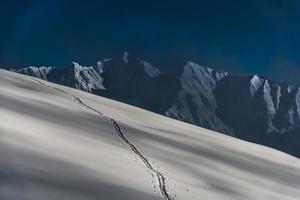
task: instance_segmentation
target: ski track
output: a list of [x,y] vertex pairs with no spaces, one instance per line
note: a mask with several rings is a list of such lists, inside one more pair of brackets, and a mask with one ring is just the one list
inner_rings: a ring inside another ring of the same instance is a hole
[[51,86],[35,78],[31,78],[35,81],[47,87],[51,88],[60,92],[73,98],[75,102],[83,107],[96,113],[111,123],[113,127],[117,133],[120,139],[128,145],[133,153],[137,155],[144,164],[151,172],[150,175],[154,178],[155,176],[158,182],[158,187],[163,198],[164,199],[169,200],[173,200],[174,198],[170,196],[170,195],[167,190],[166,185],[166,177],[159,171],[153,167],[154,166],[150,164],[150,162],[132,142],[126,137],[117,121],[105,115],[99,111],[91,107],[85,103],[78,97],[67,92],[63,90],[53,86]]

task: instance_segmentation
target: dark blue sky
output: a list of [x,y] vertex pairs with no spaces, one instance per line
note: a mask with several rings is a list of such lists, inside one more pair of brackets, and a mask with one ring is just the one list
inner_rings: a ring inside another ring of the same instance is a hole
[[171,67],[182,64],[189,60],[218,69],[235,73],[255,73],[262,74],[277,80],[292,82],[300,85],[300,1],[284,0],[255,0],[247,1],[219,0],[195,1],[183,0],[179,1],[147,0],[132,1],[128,0],[118,1],[41,0],[7,1],[2,0],[0,4],[0,20],[1,24],[0,39],[0,66],[6,66],[49,65],[61,67],[68,65],[73,61],[77,61],[85,65],[94,64],[99,59],[121,55],[123,51],[128,51],[151,62],[161,68]]

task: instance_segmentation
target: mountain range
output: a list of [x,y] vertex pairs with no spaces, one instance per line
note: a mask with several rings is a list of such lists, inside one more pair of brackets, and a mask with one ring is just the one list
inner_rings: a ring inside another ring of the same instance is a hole
[[300,88],[290,84],[277,82],[259,75],[237,75],[219,71],[189,61],[183,67],[175,67],[171,70],[163,72],[148,62],[131,55],[126,52],[122,56],[100,60],[93,66],[82,66],[75,62],[66,68],[46,67],[29,67],[11,70],[20,73],[78,89],[91,93],[126,103],[176,119],[252,142],[275,148],[300,158]]

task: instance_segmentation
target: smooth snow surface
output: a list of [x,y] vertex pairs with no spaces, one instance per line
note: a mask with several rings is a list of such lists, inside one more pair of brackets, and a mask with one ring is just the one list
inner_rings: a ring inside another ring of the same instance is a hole
[[0,70],[0,135],[0,199],[10,200],[21,199],[53,200],[80,199],[129,199],[146,200],[150,199],[225,200],[233,199],[242,200],[262,199],[275,200],[300,199],[300,163],[299,159],[276,150],[243,141],[162,116],[125,104],[45,81],[3,70]]

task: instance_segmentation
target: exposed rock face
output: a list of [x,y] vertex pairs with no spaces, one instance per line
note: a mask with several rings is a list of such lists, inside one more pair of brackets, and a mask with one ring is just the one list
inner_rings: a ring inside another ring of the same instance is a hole
[[48,76],[49,73],[55,69],[54,67],[44,67],[46,66],[37,67],[29,66],[31,67],[22,68],[17,70],[13,69],[10,69],[13,71],[24,74],[40,78],[41,79],[43,79],[47,80]]
[[[300,134],[299,111],[297,111],[297,92],[299,88],[288,86],[290,85],[281,84],[256,75],[252,76],[236,76],[232,75],[226,77],[220,81],[214,92],[218,106],[216,113],[224,122],[224,123],[233,127],[236,137],[244,139],[253,142],[273,147],[299,156],[300,154],[299,144]],[[255,90],[251,90],[253,83],[253,77],[257,80],[256,88]],[[248,89],[250,85],[250,92]]]
[[233,130],[222,121],[216,114],[217,105],[217,101],[213,93],[214,90],[217,85],[228,73],[217,72],[209,68],[201,66],[192,62],[188,62],[180,79],[181,83],[181,89],[176,97],[174,105],[166,112],[167,116],[191,123],[220,132],[229,134],[233,134]]
[[225,72],[219,72],[210,68],[189,62],[181,69],[174,72],[163,73],[150,63],[136,58],[125,52],[122,57],[106,59],[98,62],[95,66],[85,67],[73,62],[72,66],[62,69],[51,67],[29,67],[14,71],[54,82],[110,98],[130,104],[180,120],[246,140],[276,148],[300,157],[300,88],[292,85],[278,83],[258,75],[244,76],[233,75]]

